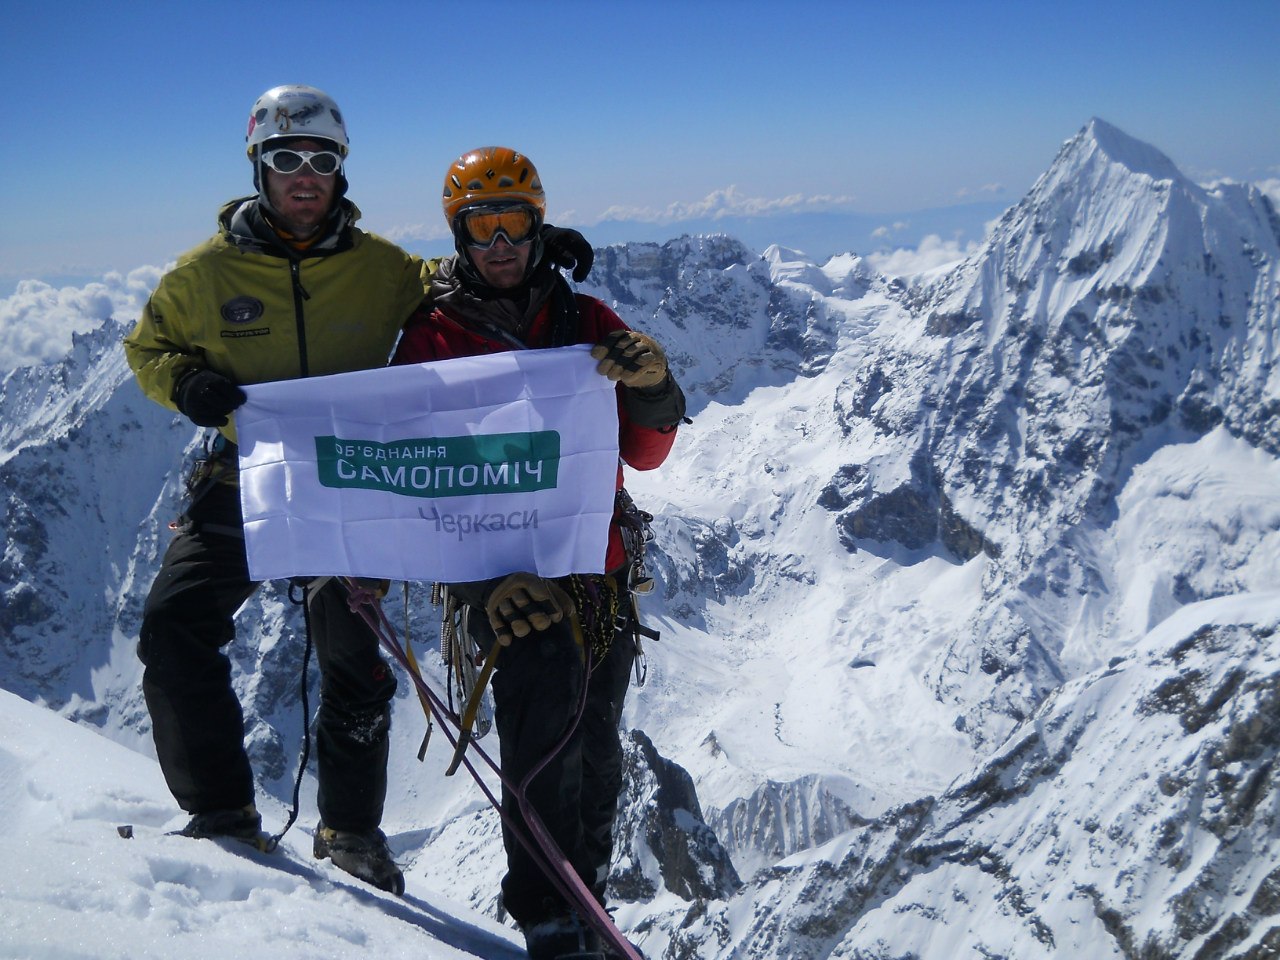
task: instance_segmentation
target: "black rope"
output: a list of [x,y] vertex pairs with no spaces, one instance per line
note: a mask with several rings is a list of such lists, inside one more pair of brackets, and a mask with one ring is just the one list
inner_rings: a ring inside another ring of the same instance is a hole
[[[292,807],[288,818],[282,830],[268,839],[265,845],[266,852],[272,852],[278,847],[281,840],[298,818],[300,806],[300,788],[308,764],[311,745],[308,682],[309,663],[313,646],[311,622],[309,608],[306,602],[306,586],[290,582],[288,597],[291,603],[302,606],[305,629],[305,642],[300,684],[300,688],[303,722],[303,744],[299,766],[292,793]],[[300,598],[295,598],[295,588],[301,591]]]

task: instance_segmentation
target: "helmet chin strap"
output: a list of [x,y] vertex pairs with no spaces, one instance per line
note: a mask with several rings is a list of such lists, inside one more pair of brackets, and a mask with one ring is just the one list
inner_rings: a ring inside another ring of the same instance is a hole
[[259,205],[269,214],[278,217],[279,215],[271,203],[267,191],[261,156],[261,150],[257,150],[252,160],[254,171],[253,182],[257,190]]

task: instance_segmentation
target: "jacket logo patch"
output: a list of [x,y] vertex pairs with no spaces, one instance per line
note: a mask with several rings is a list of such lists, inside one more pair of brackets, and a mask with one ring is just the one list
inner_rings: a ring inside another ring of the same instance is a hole
[[233,298],[222,305],[220,312],[224,321],[231,324],[243,324],[250,323],[262,317],[265,309],[262,301],[254,297],[245,295]]

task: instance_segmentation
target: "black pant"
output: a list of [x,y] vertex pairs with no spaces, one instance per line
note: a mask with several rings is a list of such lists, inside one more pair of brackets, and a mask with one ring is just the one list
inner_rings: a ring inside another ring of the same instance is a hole
[[[245,750],[243,715],[231,683],[230,662],[220,649],[234,639],[233,614],[259,585],[249,579],[243,539],[231,534],[243,526],[237,489],[218,483],[188,511],[193,526],[173,537],[144,608],[138,651],[144,665],[143,686],[160,765],[171,791],[183,809],[193,813],[244,806],[254,799],[253,777]],[[390,705],[397,681],[379,654],[376,636],[348,607],[344,589],[334,580],[307,591],[308,610],[322,678],[316,733],[318,807],[325,824],[341,830],[367,830],[380,824],[385,797]]]
[[[526,786],[526,798],[580,877],[601,899],[613,849],[613,829],[622,781],[619,725],[635,653],[631,637],[618,633],[604,659],[590,672],[583,715],[570,739]],[[500,652],[492,681],[503,778],[517,787],[554,749],[575,719],[586,671],[570,622],[566,621],[515,641]],[[563,900],[505,822],[503,832],[509,870],[501,883],[505,910],[518,924],[534,923],[564,908]],[[527,834],[515,795],[504,787],[502,798],[504,812]]]

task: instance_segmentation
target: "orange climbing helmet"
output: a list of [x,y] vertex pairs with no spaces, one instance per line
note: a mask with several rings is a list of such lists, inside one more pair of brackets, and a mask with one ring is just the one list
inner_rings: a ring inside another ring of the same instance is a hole
[[545,218],[545,194],[536,168],[527,157],[507,147],[491,146],[468,151],[450,165],[445,177],[442,201],[444,212],[451,229],[460,210],[473,204],[503,204],[507,202],[529,204],[537,209],[540,221]]

